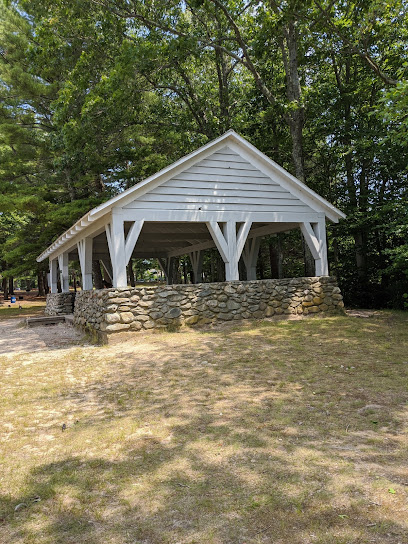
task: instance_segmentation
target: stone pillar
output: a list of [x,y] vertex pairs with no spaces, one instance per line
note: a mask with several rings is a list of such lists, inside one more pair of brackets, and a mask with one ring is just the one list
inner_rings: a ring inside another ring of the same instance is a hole
[[65,293],[69,292],[69,264],[68,253],[64,252],[58,256],[58,262],[60,274],[60,280],[62,292]]
[[57,281],[57,263],[58,263],[57,259],[50,259],[49,262],[50,273],[49,274],[49,279],[50,289],[51,293],[56,293],[58,292]]

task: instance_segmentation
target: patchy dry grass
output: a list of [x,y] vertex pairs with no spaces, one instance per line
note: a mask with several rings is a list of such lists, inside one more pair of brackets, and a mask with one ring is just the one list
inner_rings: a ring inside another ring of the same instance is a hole
[[[18,291],[16,295],[16,303],[13,303],[9,300],[0,299],[0,321],[12,318],[33,317],[43,315],[46,303],[45,298],[36,296],[36,292],[32,292]],[[19,300],[19,295],[23,296],[23,300]]]
[[307,544],[408,543],[407,403],[408,349],[407,315],[383,312],[369,319],[339,317],[293,321],[251,323],[213,330],[133,336],[128,342],[107,347],[76,347],[1,358],[1,474],[0,541],[5,544],[39,543],[46,544],[157,544],[162,543],[199,544]]

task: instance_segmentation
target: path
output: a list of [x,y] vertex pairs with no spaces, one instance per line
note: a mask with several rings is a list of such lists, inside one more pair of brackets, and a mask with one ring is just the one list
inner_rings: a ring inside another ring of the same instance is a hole
[[46,349],[53,349],[66,348],[76,344],[82,344],[83,334],[71,326],[64,323],[56,325],[40,326],[31,328],[25,327],[25,320],[13,319],[0,321],[0,355],[39,351]]

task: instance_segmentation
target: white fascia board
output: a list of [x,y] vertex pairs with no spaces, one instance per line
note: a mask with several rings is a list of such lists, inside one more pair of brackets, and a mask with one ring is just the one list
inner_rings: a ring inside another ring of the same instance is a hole
[[[345,214],[298,179],[274,161],[268,157],[249,142],[233,131],[230,135],[230,140],[234,142],[238,146],[231,145],[231,149],[240,154],[245,153],[245,151],[249,152],[249,156],[245,157],[251,162],[250,156],[254,159],[258,159],[260,162],[253,165],[259,168],[267,175],[271,177],[271,173],[278,174],[280,180],[287,180],[290,184],[287,185],[288,190],[313,207],[311,203],[318,205],[317,211],[324,211],[329,219],[337,223],[340,218],[346,218]],[[305,197],[309,198],[306,202]]]
[[89,218],[89,212],[82,217],[71,227],[60,236],[43,252],[36,258],[36,262],[41,262],[49,257],[63,244],[64,244],[73,237],[75,236],[93,221],[93,219]]

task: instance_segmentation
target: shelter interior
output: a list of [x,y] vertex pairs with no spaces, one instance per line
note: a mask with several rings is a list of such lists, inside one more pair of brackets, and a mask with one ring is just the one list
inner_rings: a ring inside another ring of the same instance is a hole
[[[176,283],[172,264],[173,258],[188,254],[191,261],[193,271],[192,282],[197,283],[202,281],[202,251],[217,247],[205,222],[165,222],[145,221],[131,255],[131,259],[156,259],[165,276],[167,283]],[[266,223],[256,222],[251,225],[242,253],[242,260],[245,266],[245,278],[238,279],[256,280],[256,265],[261,240],[263,236],[285,232],[299,227],[299,223]],[[104,230],[92,238],[92,261],[100,261],[106,276],[113,282],[113,270],[106,231]],[[75,246],[67,253],[69,261],[79,261],[79,249]],[[124,235],[126,241],[133,223],[125,220],[124,225]],[[61,258],[58,262],[58,276],[63,276]],[[237,235],[241,224],[237,223],[235,227]],[[220,223],[221,230],[225,229],[225,224]],[[59,284],[63,286],[63,281]]]

